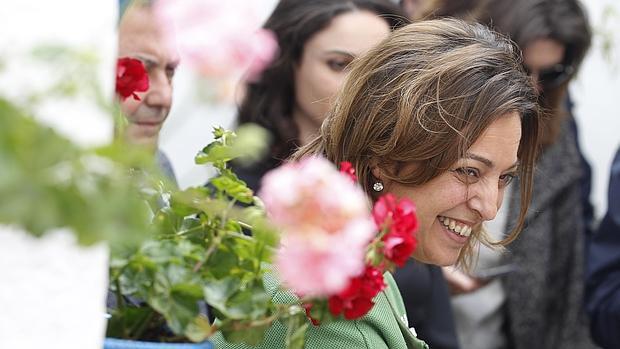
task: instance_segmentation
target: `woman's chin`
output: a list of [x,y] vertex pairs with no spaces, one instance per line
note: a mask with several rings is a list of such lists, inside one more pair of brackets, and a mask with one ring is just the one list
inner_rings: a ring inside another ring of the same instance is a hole
[[460,252],[460,250],[455,253],[446,253],[443,251],[440,253],[431,253],[426,255],[422,253],[416,254],[414,251],[412,258],[418,262],[427,264],[436,265],[441,267],[446,266],[451,266],[457,263]]

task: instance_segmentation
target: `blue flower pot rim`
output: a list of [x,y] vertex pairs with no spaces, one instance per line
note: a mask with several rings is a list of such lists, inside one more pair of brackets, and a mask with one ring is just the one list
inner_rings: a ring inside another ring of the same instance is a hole
[[106,338],[104,342],[104,349],[213,349],[214,347],[212,343],[207,341],[199,343],[172,343],[150,342],[110,338]]

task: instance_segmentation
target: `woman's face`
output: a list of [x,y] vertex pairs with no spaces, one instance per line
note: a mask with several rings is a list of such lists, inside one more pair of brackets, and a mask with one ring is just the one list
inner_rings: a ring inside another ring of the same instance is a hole
[[524,64],[529,72],[530,75],[536,84],[538,91],[541,92],[543,88],[543,81],[541,81],[541,72],[548,72],[555,71],[556,68],[563,63],[565,52],[565,46],[558,41],[548,38],[541,38],[533,41],[523,49]]
[[482,222],[494,219],[501,204],[505,188],[516,174],[517,168],[517,153],[521,136],[521,122],[518,113],[509,113],[499,118],[491,124],[468,150],[465,157],[458,160],[445,172],[425,184],[413,187],[395,183],[386,183],[386,191],[392,192],[398,197],[408,197],[416,203],[419,222],[419,229],[417,233],[418,245],[412,257],[424,263],[446,266],[456,262],[461,250],[480,227]]
[[347,71],[348,64],[355,58],[371,48],[389,35],[390,29],[387,22],[372,12],[362,10],[343,13],[334,18],[327,27],[314,35],[305,43],[302,56],[295,68],[294,76],[295,82],[295,94],[294,118],[300,128],[310,128],[312,133],[317,131],[329,110],[332,98],[339,88]]

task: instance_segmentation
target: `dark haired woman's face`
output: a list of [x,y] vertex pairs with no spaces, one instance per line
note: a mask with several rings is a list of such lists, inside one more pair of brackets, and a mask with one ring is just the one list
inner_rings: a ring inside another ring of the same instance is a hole
[[533,41],[527,45],[523,49],[524,64],[530,75],[535,82],[539,93],[546,85],[554,83],[553,79],[561,78],[560,74],[564,74],[562,70],[567,68],[562,66],[564,60],[565,50],[565,46],[561,43],[553,39],[547,38],[541,38]]
[[367,51],[389,35],[390,30],[386,21],[370,11],[352,11],[340,15],[334,18],[328,26],[310,38],[304,46],[304,51],[295,71],[295,104],[293,114],[295,121],[300,129],[301,141],[305,143],[304,137],[317,131],[329,110],[331,103],[345,76],[348,64],[356,57]]

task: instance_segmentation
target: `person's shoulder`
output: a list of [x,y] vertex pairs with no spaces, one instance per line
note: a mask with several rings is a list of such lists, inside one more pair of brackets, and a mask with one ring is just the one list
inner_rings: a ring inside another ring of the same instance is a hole
[[156,153],[156,160],[159,167],[163,174],[176,184],[177,184],[177,181],[175,173],[171,163],[168,157],[164,152],[159,149],[158,149]]
[[[305,347],[312,348],[340,348],[373,349],[403,349],[407,348],[422,349],[428,349],[427,345],[415,337],[407,326],[404,308],[399,291],[391,274],[385,272],[384,277],[387,287],[373,299],[374,305],[370,312],[362,318],[355,320],[348,320],[340,319],[317,326],[312,325],[309,320]],[[275,303],[286,304],[300,304],[300,300],[291,292],[282,288],[275,274],[267,273],[264,278],[265,286]],[[253,348],[284,348],[287,328],[281,321],[275,321],[267,332],[261,345]],[[249,349],[249,346],[229,343],[225,341],[221,335],[216,335],[213,340],[217,348],[236,349]]]

